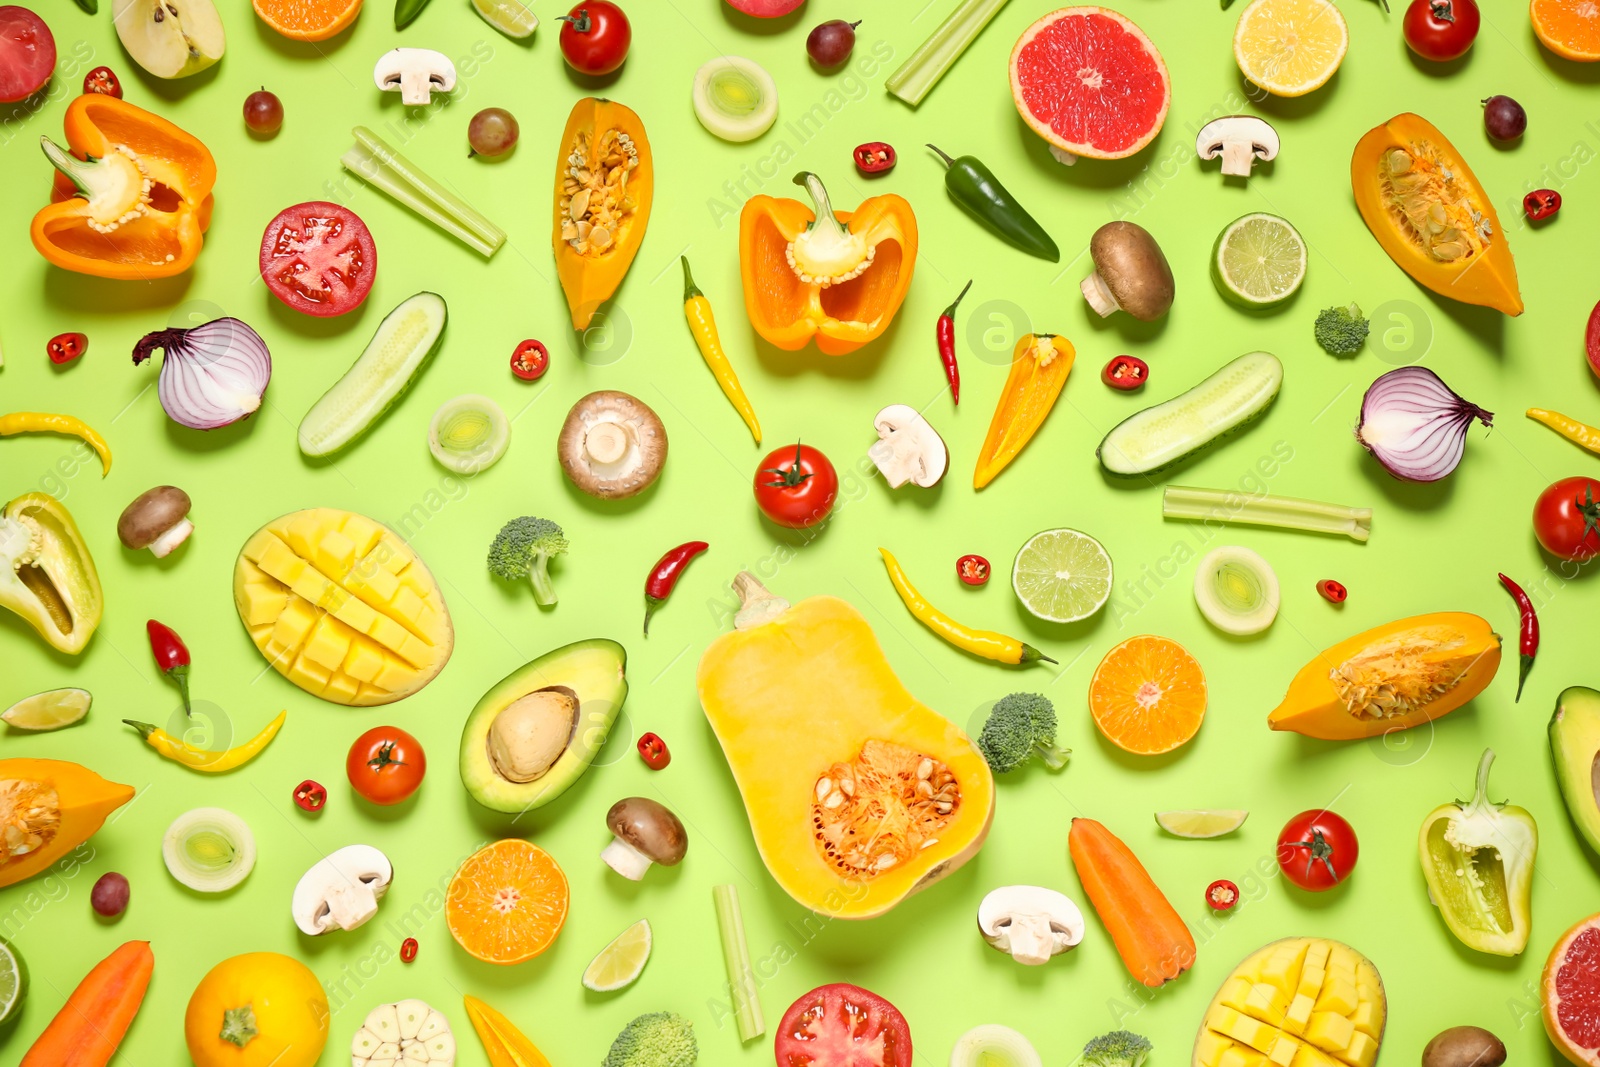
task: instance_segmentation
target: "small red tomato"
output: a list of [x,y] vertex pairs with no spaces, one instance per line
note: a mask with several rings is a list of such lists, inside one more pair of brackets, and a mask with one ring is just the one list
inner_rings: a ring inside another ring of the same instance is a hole
[[1353,827],[1339,815],[1325,810],[1308,810],[1297,815],[1285,825],[1278,838],[1277,859],[1285,877],[1298,886],[1312,892],[1325,891],[1344,881],[1353,870],[1359,855],[1358,841]]
[[980,586],[986,584],[991,574],[991,567],[989,562],[984,556],[974,554],[960,556],[956,564],[956,571],[961,582],[970,586]]
[[1536,222],[1545,220],[1555,215],[1562,207],[1562,198],[1558,192],[1548,189],[1539,189],[1526,194],[1523,200],[1525,214],[1530,221]]
[[1344,602],[1347,598],[1347,588],[1337,581],[1330,579],[1324,579],[1317,583],[1316,588],[1319,595],[1330,602],[1335,604]]
[[307,779],[296,787],[293,796],[296,806],[308,812],[320,811],[325,805],[327,797],[326,789],[319,783],[313,780]]
[[862,174],[874,174],[886,172],[894,167],[897,161],[897,155],[892,146],[884,142],[869,142],[856,147],[853,154],[855,165]]
[[108,66],[98,66],[87,73],[83,81],[82,90],[84,94],[99,94],[111,96],[118,99],[124,98],[119,79]]
[[1220,879],[1211,883],[1206,890],[1206,902],[1212,909],[1220,911],[1230,910],[1238,903],[1239,893],[1237,885],[1230,880]]
[[1148,379],[1149,369],[1144,360],[1124,354],[1115,357],[1106,364],[1102,371],[1102,381],[1111,388],[1123,391],[1133,391],[1143,387]]
[[1533,515],[1533,524],[1537,539],[1546,551],[1564,560],[1581,561],[1590,559],[1600,552],[1600,502],[1595,498],[1600,482],[1593,478],[1579,476],[1562,479],[1552,484],[1541,493],[1536,502]]
[[567,63],[574,69],[587,75],[604,75],[615,71],[626,59],[631,42],[631,28],[627,17],[617,5],[606,0],[586,0],[576,5],[567,15],[558,17],[564,24],[559,33],[559,45]]
[[1404,16],[1403,31],[1406,42],[1413,52],[1425,59],[1442,62],[1456,59],[1465,54],[1474,42],[1480,28],[1480,13],[1475,0],[1412,0]]
[[70,362],[80,357],[86,352],[88,340],[85,334],[76,332],[58,334],[47,342],[47,354],[52,363],[59,365]]
[[510,365],[514,376],[523,381],[533,381],[542,377],[549,367],[549,355],[546,346],[540,341],[528,338],[517,345],[511,357]]
[[663,769],[670,763],[671,755],[664,741],[656,734],[652,732],[646,732],[637,740],[637,748],[643,760],[650,769],[657,770]]
[[350,748],[346,764],[347,776],[356,792],[370,802],[381,805],[392,805],[405,800],[413,794],[422,782],[426,767],[425,755],[419,742],[407,732],[392,726],[380,726],[364,732]]
[[786,447],[770,453],[764,460],[754,479],[754,491],[758,505],[767,518],[777,525],[793,529],[808,528],[825,520],[834,506],[839,484],[835,467],[819,450],[798,443],[793,451]]
[[409,963],[415,960],[419,946],[417,939],[409,937],[402,942],[400,949],[400,957],[403,962]]

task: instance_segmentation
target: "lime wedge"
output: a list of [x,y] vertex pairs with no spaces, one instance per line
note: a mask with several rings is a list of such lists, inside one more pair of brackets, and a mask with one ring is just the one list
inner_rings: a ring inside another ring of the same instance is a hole
[[472,0],[473,7],[481,17],[499,32],[510,38],[521,39],[533,34],[538,24],[537,16],[520,0]]
[[583,974],[582,983],[586,988],[599,992],[611,992],[628,986],[639,977],[651,953],[652,943],[651,929],[647,920],[640,920],[628,928],[602,950],[590,963]]
[[1023,544],[1015,559],[1012,578],[1014,592],[1026,608],[1038,618],[1055,622],[1072,622],[1091,616],[1106,603],[1111,593],[1113,576],[1112,561],[1103,546],[1094,538],[1077,530],[1062,528],[1040,532]]
[[1158,812],[1154,816],[1162,829],[1177,837],[1196,839],[1213,838],[1233,832],[1243,825],[1249,814],[1247,810],[1227,809],[1190,809]]
[[88,713],[92,699],[91,694],[86,690],[74,688],[61,688],[40,693],[23,699],[0,714],[0,720],[19,730],[38,731],[54,730],[76,723]]
[[0,937],[0,1027],[4,1027],[20,1012],[28,990],[28,972],[22,956],[9,942]]
[[1307,269],[1307,249],[1298,231],[1283,218],[1265,213],[1254,213],[1236,220],[1225,228],[1217,238],[1212,261],[1213,280],[1226,297],[1250,307],[1263,308],[1278,304],[1293,294],[1301,285]]

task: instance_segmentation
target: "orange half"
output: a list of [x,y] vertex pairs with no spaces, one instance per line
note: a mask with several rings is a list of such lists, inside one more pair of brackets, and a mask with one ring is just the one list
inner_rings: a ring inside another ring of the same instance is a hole
[[1145,756],[1170,752],[1190,740],[1200,727],[1206,709],[1207,691],[1204,675],[1197,661],[1178,643],[1162,636],[1142,635],[1125,641],[1106,653],[1091,680],[1088,697],[1094,723],[1106,738],[1125,751]]
[[1553,52],[1568,59],[1581,62],[1600,61],[1600,3],[1595,0],[1530,0],[1530,18],[1534,31],[1542,43]]
[[449,883],[445,907],[447,924],[453,937],[471,955],[486,962],[507,965],[523,962],[542,953],[554,942],[567,917],[570,898],[569,885],[561,868],[547,852],[522,839],[505,839],[484,847],[465,861]]
[[279,34],[291,39],[316,42],[331,38],[353,23],[361,9],[363,0],[252,0],[253,7],[258,17]]

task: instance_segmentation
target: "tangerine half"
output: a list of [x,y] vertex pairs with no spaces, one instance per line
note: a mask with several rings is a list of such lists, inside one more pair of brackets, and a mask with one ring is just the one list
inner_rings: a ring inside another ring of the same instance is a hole
[[544,952],[555,940],[566,920],[570,899],[569,885],[562,869],[546,851],[522,839],[505,839],[486,846],[464,861],[449,884],[445,905],[447,925],[453,937],[470,955],[490,963],[508,965],[523,962]]
[[353,23],[361,9],[363,0],[252,0],[252,5],[258,17],[276,32],[290,39],[312,42],[325,40],[334,36]]
[[1197,661],[1179,643],[1160,636],[1142,635],[1126,640],[1109,651],[1098,666],[1090,684],[1088,698],[1092,716],[1099,731],[1115,745],[1133,754],[1152,755],[1173,751],[1191,739],[1199,729],[1206,710],[1207,690],[1204,675]]
[[1530,0],[1530,20],[1535,33],[1543,44],[1554,53],[1567,59],[1582,62],[1600,61],[1600,4],[1593,0]]

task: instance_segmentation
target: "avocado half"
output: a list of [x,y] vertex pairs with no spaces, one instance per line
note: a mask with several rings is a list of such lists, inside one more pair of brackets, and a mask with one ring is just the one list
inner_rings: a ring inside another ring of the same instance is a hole
[[1572,819],[1592,849],[1600,854],[1600,692],[1587,687],[1573,686],[1560,693],[1549,727],[1549,734],[1557,779]]
[[[459,764],[463,785],[479,804],[499,812],[518,813],[545,805],[560,796],[586,771],[597,755],[626,698],[628,687],[625,677],[626,649],[615,641],[598,638],[567,644],[527,663],[486,692],[468,716],[462,736]],[[564,691],[576,697],[577,707],[564,750],[542,775],[529,782],[515,782],[501,775],[489,753],[490,732],[498,716],[519,699],[543,690]]]

